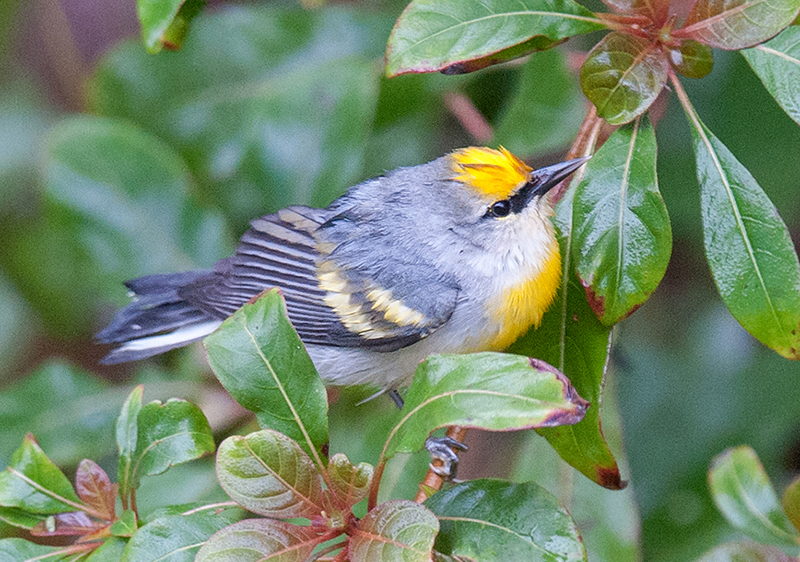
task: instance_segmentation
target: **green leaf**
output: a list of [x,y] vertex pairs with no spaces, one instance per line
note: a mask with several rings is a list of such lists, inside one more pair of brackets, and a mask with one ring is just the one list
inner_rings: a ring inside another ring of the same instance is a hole
[[755,543],[737,543],[726,543],[715,548],[698,559],[697,562],[794,562],[796,559],[789,556],[774,547]]
[[701,189],[701,206],[706,257],[720,295],[731,313],[741,325],[757,339],[784,357],[800,359],[800,336],[800,264],[788,231],[774,206],[750,173],[718,139],[706,128],[692,108],[686,107],[690,119],[697,165],[697,174]]
[[599,116],[612,124],[622,124],[630,121],[647,110],[660,93],[666,81],[668,68],[667,59],[658,44],[643,38],[611,31],[590,52],[581,69],[580,79],[582,89],[587,98],[596,106]]
[[434,539],[439,530],[439,523],[435,515],[425,507],[420,504],[406,500],[393,500],[378,505],[358,522],[350,537],[348,545],[348,553],[350,562],[373,562],[379,560],[401,560],[405,562],[430,562]]
[[327,396],[323,384],[300,339],[286,316],[285,303],[277,290],[272,290],[252,304],[245,305],[223,323],[218,330],[204,340],[210,365],[221,383],[242,406],[256,413],[260,426],[273,429],[297,441],[304,450],[316,458],[328,439],[327,420]]
[[521,69],[518,88],[498,123],[492,145],[502,145],[519,156],[550,151],[566,145],[573,139],[579,128],[584,114],[584,104],[579,95],[579,90],[574,74],[568,70],[564,55],[560,50],[551,50],[531,58]]
[[509,48],[507,48],[485,57],[455,63],[440,70],[443,75],[456,75],[465,74],[478,71],[488,67],[517,59],[538,51],[543,51],[548,50],[566,41],[566,39],[554,41],[543,35],[537,35],[528,40]]
[[96,463],[88,459],[84,459],[80,463],[76,472],[76,493],[84,503],[92,508],[106,520],[114,520],[116,509],[116,487],[112,485],[106,472]]
[[671,230],[667,211],[657,185],[656,172],[656,140],[654,130],[644,115],[632,123],[615,131],[588,163],[574,194],[573,213],[573,260],[577,274],[585,288],[588,300],[600,320],[607,325],[613,325],[635,311],[657,287],[665,272],[670,256],[672,243]]
[[328,538],[324,536],[320,537],[315,529],[309,526],[300,526],[285,522],[266,519],[248,519],[228,526],[212,536],[198,552],[194,562],[290,562],[306,560],[318,544]]
[[59,362],[48,361],[23,380],[4,388],[0,396],[0,466],[5,466],[18,443],[30,432],[37,436],[37,440],[48,452],[48,456],[58,465],[76,465],[83,457],[109,454],[114,447],[110,430],[125,396],[124,391],[111,387],[102,380],[74,366]]
[[138,45],[127,44],[110,53],[101,63],[90,88],[90,103],[98,113],[129,119],[170,143],[186,160],[204,198],[234,218],[237,229],[244,229],[256,210],[276,210],[292,204],[326,205],[362,177],[361,168],[377,100],[380,69],[376,63],[388,31],[389,23],[363,10],[281,8],[272,4],[258,7],[238,6],[197,17],[181,52],[150,58]]
[[459,484],[445,491],[438,492],[425,501],[425,505],[438,517],[441,528],[434,547],[445,554],[463,556],[484,562],[517,560],[550,562],[586,560],[586,554],[577,526],[568,513],[549,492],[532,482],[518,484],[494,479],[484,479]]
[[796,529],[800,529],[800,477],[794,479],[790,485],[785,490],[781,500],[782,506],[787,516]]
[[591,404],[583,420],[576,425],[538,430],[550,443],[563,459],[593,481],[609,489],[620,489],[624,487],[617,464],[603,436],[601,422],[604,375],[608,359],[611,330],[601,323],[588,304],[583,287],[574,272],[571,260],[573,239],[572,230],[574,189],[568,189],[556,207],[555,223],[558,229],[564,272],[561,289],[554,303],[545,314],[539,329],[531,330],[511,347],[510,351],[542,359],[560,368],[574,385],[579,394]]
[[669,49],[668,55],[671,66],[679,73],[684,76],[697,79],[702,78],[709,74],[713,67],[713,53],[711,48],[691,39],[688,39],[681,42],[680,47]]
[[727,450],[713,459],[708,475],[710,491],[715,503],[729,523],[759,542],[779,546],[793,556],[800,554],[800,536],[783,511],[768,477],[755,452],[750,447],[741,446]]
[[549,47],[568,37],[601,29],[605,26],[588,10],[570,0],[415,0],[409,4],[397,21],[388,41],[386,55],[386,73],[391,76],[412,72],[430,72],[442,70],[455,64],[484,58],[524,43],[540,35],[545,39],[537,40],[537,47]]
[[222,487],[233,500],[252,512],[269,517],[278,518],[313,517],[322,513],[322,481],[314,463],[302,449],[290,438],[275,431],[266,429],[244,436],[231,436],[221,443],[217,456],[217,476]]
[[48,562],[57,562],[63,558],[53,555],[59,548],[32,543],[19,538],[7,538],[0,540],[0,559],[4,562],[27,562],[33,560],[45,560]]
[[0,472],[0,507],[17,507],[36,514],[53,514],[81,509],[82,504],[72,486],[60,469],[48,458],[30,433],[12,456],[10,465],[4,472]]
[[588,404],[577,393],[564,375],[544,362],[517,355],[486,352],[464,355],[433,355],[419,365],[401,412],[402,418],[390,435],[384,449],[384,455],[387,459],[399,452],[412,452],[421,448],[428,435],[436,428],[454,425],[492,430],[514,430],[554,426],[577,423],[585,415]]
[[137,13],[142,29],[142,38],[148,53],[157,53],[164,47],[171,49],[179,49],[188,31],[189,22],[200,12],[206,0],[137,0]]
[[768,42],[750,49],[743,50],[742,54],[756,74],[761,80],[767,90],[789,116],[800,125],[800,26],[790,26],[773,39]]
[[41,515],[33,514],[22,509],[14,508],[0,507],[0,521],[9,525],[20,528],[30,530],[45,519],[46,515]]
[[200,512],[189,515],[175,515],[159,518],[141,527],[129,541],[120,562],[194,562],[197,551],[217,531],[238,520],[240,513],[236,510],[227,510],[220,513]]
[[120,517],[110,526],[110,531],[113,536],[120,537],[132,537],[136,531],[138,527],[136,513],[131,510],[124,510],[120,515]]
[[132,486],[133,468],[133,458],[137,448],[138,430],[138,415],[142,407],[143,385],[139,385],[133,389],[122,407],[116,425],[116,437],[119,453],[117,476],[117,481],[119,485],[119,494],[123,501],[123,507],[127,506],[126,501]]
[[208,422],[201,410],[195,405],[180,399],[171,399],[165,403],[154,401],[142,407],[138,415],[138,435],[136,441],[136,450],[131,460],[132,464],[130,483],[131,487],[138,487],[141,476],[161,474],[171,467],[200,457],[214,451],[214,439]]
[[793,22],[800,11],[800,1],[796,0],[697,0],[683,27],[672,32],[674,38],[689,38],[716,48],[731,50],[745,49],[768,40]]
[[330,460],[327,468],[331,490],[344,505],[349,507],[355,505],[367,496],[371,483],[374,469],[370,464],[362,462],[355,467],[343,453],[336,453]]
[[119,562],[121,559],[125,548],[127,544],[126,540],[118,538],[112,538],[107,540],[90,555],[84,562]]

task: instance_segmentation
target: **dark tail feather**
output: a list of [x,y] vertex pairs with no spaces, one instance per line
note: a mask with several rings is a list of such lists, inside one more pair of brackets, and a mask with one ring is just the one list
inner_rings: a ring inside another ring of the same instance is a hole
[[100,343],[122,344],[107,355],[100,363],[112,364],[146,358],[201,339],[213,331],[221,323],[221,319],[199,309],[180,296],[180,289],[215,275],[211,270],[200,270],[190,272],[147,276],[125,283],[134,295],[134,300],[119,312],[108,326],[95,336]]

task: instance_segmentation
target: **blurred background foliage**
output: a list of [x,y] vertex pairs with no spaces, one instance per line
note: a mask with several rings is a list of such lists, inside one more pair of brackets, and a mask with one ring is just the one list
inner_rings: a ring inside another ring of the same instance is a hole
[[[139,39],[133,0],[5,0],[0,3],[0,423],[0,460],[4,465],[27,431],[33,432],[52,459],[68,469],[87,456],[109,467],[114,461],[112,426],[122,401],[134,383],[146,383],[146,399],[179,396],[199,403],[220,439],[250,421],[215,382],[197,345],[145,363],[101,368],[97,362],[106,352],[91,339],[126,299],[122,281],[146,274],[209,266],[231,252],[250,218],[293,204],[326,205],[352,184],[398,166],[420,164],[460,145],[501,143],[535,165],[558,161],[577,130],[585,106],[573,71],[586,45],[579,39],[526,61],[459,77],[435,75],[382,78],[382,56],[391,26],[404,7],[404,0],[349,2],[212,2],[194,23],[183,51],[148,55]],[[622,493],[601,489],[562,463],[542,438],[530,434],[471,435],[461,477],[496,475],[540,482],[571,507],[593,561],[679,561],[695,559],[715,544],[740,537],[717,513],[707,492],[706,473],[711,458],[726,447],[746,442],[754,447],[779,490],[800,470],[800,367],[764,348],[736,324],[718,298],[703,259],[699,201],[688,129],[677,101],[667,94],[660,101],[658,181],[670,214],[676,243],[666,277],[651,299],[617,329],[606,391],[604,429],[631,485]],[[800,233],[800,130],[775,104],[738,54],[716,52],[713,72],[705,80],[684,83],[701,117],[757,179],[778,208],[796,240]],[[371,389],[332,390],[331,449],[371,463],[397,413],[387,399],[355,406]],[[177,468],[142,489],[140,504],[153,506],[220,496],[209,461]],[[399,483],[392,495],[409,498],[428,461],[423,454],[394,462],[386,479]],[[159,486],[168,486],[174,497],[158,498]],[[0,537],[15,533],[0,522]]]

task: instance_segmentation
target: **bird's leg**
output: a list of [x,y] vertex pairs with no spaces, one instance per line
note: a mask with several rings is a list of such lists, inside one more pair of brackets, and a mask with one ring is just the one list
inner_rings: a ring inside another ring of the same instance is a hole
[[387,391],[388,396],[393,400],[398,409],[402,409],[404,405],[404,401],[397,390],[391,389]]

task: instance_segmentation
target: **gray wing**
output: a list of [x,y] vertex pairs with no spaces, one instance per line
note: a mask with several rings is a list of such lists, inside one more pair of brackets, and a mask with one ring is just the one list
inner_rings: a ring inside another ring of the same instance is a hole
[[[288,316],[304,343],[348,347],[365,347],[379,351],[391,351],[412,344],[429,334],[448,319],[454,307],[457,294],[455,287],[441,281],[421,264],[394,260],[391,256],[403,255],[391,251],[374,253],[375,244],[386,244],[387,240],[363,240],[357,244],[352,236],[340,243],[331,243],[320,238],[319,233],[331,224],[329,211],[302,207],[291,207],[252,221],[233,257],[217,262],[215,273],[181,289],[181,296],[202,310],[217,316],[227,317],[256,295],[273,287],[280,288],[286,301]],[[419,309],[414,306],[419,299],[408,298],[416,286],[438,296]],[[384,256],[382,264],[370,263],[370,254]]]

